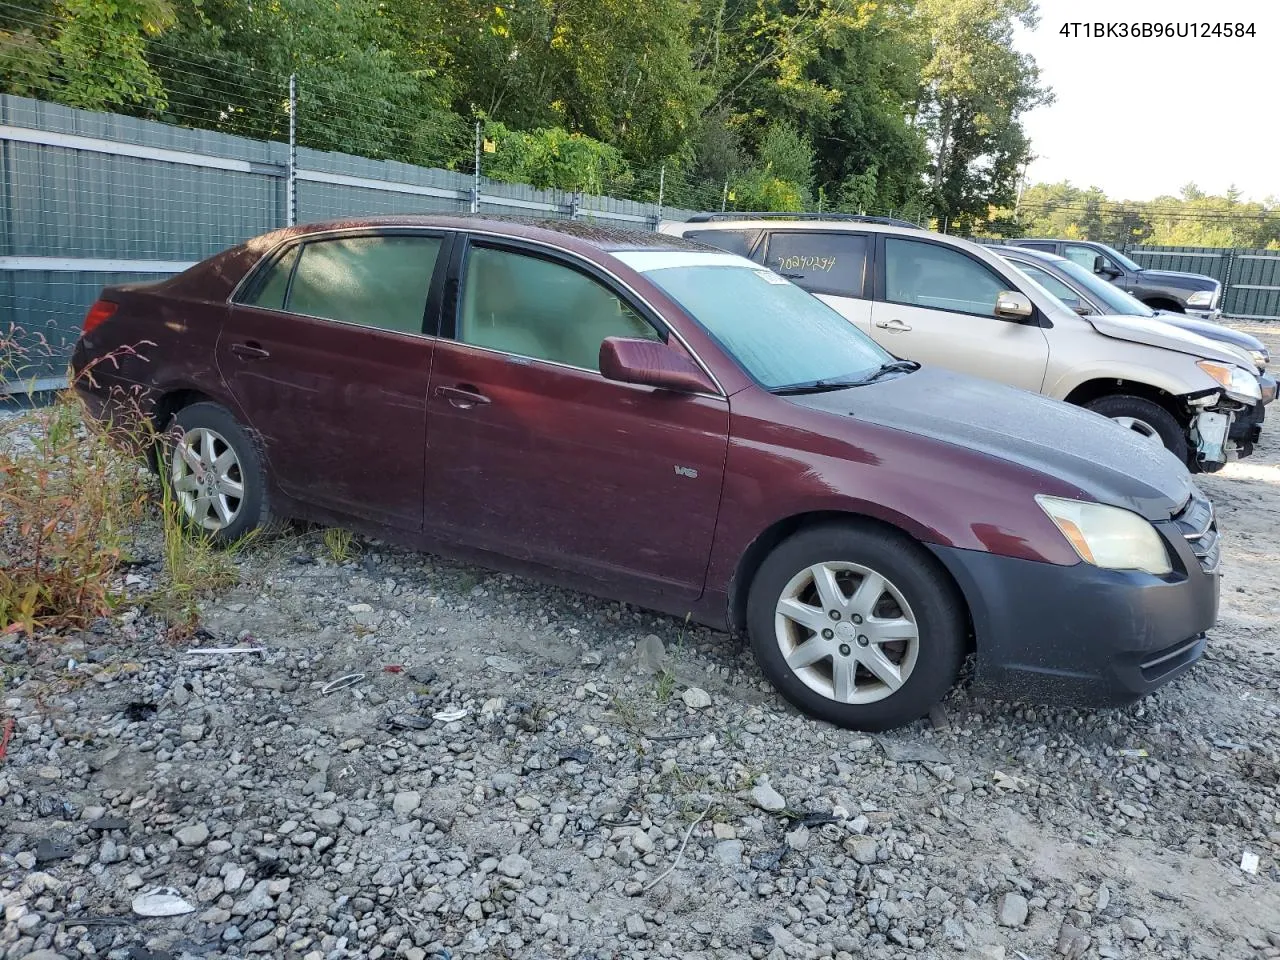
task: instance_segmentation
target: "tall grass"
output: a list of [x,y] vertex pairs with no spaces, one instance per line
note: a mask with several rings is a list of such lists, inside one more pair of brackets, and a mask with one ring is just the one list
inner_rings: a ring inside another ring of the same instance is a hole
[[[0,633],[18,631],[33,634],[81,627],[112,612],[124,597],[119,588],[121,567],[130,546],[151,514],[147,504],[157,503],[165,576],[147,603],[182,634],[198,626],[200,598],[238,582],[236,559],[249,538],[227,549],[218,549],[203,531],[192,531],[161,467],[159,485],[137,454],[170,446],[176,438],[159,436],[137,397],[115,396],[114,408],[122,414],[106,424],[91,417],[74,389],[59,391],[48,404],[20,410],[0,396],[0,448]],[[22,347],[21,330],[0,331],[0,385],[23,387],[21,371],[28,366],[30,347]],[[92,379],[92,368],[80,374]]]
[[[146,496],[146,479],[137,461],[122,450],[120,438],[112,436],[113,429],[84,416],[83,406],[73,390],[64,390],[47,405],[13,412],[0,423],[0,633],[20,629],[26,632],[80,626],[109,613],[119,598],[111,589],[133,528],[141,516]],[[15,385],[11,378],[24,359],[15,328],[0,333],[0,384]]]

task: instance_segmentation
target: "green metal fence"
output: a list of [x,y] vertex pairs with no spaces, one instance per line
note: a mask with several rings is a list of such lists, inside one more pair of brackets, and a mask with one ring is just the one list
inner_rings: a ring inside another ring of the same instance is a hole
[[1194,247],[1127,246],[1124,252],[1144,267],[1148,268],[1196,273],[1213,277],[1223,284],[1223,295],[1219,304],[1224,314],[1234,318],[1269,320],[1280,319],[1280,250]]

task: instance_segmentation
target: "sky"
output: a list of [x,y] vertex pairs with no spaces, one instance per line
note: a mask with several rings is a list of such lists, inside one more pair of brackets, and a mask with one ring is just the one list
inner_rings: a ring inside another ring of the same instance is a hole
[[[1028,183],[1068,181],[1079,187],[1098,186],[1112,199],[1142,200],[1177,194],[1185,183],[1194,182],[1206,193],[1223,194],[1233,183],[1248,200],[1280,196],[1280,0],[1039,0],[1040,23],[1033,32],[1018,28],[1014,46],[1034,56],[1056,102],[1025,114],[1024,125],[1036,156],[1028,170]],[[1090,22],[1202,23],[1206,21],[1256,24],[1256,36],[1199,39],[1103,38],[1061,36],[1063,24]]]

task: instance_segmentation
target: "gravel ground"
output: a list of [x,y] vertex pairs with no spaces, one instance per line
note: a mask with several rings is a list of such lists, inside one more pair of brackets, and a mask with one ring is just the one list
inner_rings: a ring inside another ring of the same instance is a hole
[[[1201,481],[1219,508],[1226,546],[1222,615],[1206,658],[1192,673],[1130,708],[1111,712],[1035,709],[954,693],[930,719],[888,736],[841,731],[796,715],[771,693],[738,641],[679,621],[504,575],[365,542],[352,562],[334,564],[317,535],[298,533],[254,548],[243,558],[243,584],[207,603],[199,646],[253,645],[260,653],[189,656],[140,605],[60,643],[4,643],[4,713],[14,724],[0,775],[0,957],[52,957],[549,958],[1048,957],[1280,957],[1280,432],[1272,428],[1255,457]],[[141,597],[158,577],[159,541],[146,530],[126,589]],[[175,916],[139,917],[135,897],[173,887]],[[357,685],[326,694],[325,685],[352,672],[365,675]]]

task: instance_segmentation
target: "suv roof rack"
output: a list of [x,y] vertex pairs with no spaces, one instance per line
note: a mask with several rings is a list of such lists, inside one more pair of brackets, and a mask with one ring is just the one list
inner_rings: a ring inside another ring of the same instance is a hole
[[688,218],[687,223],[702,223],[728,219],[780,219],[803,220],[832,220],[871,223],[913,229],[922,229],[918,224],[909,221],[888,217],[861,215],[844,213],[790,212],[726,211],[724,212],[705,212],[696,214]]

